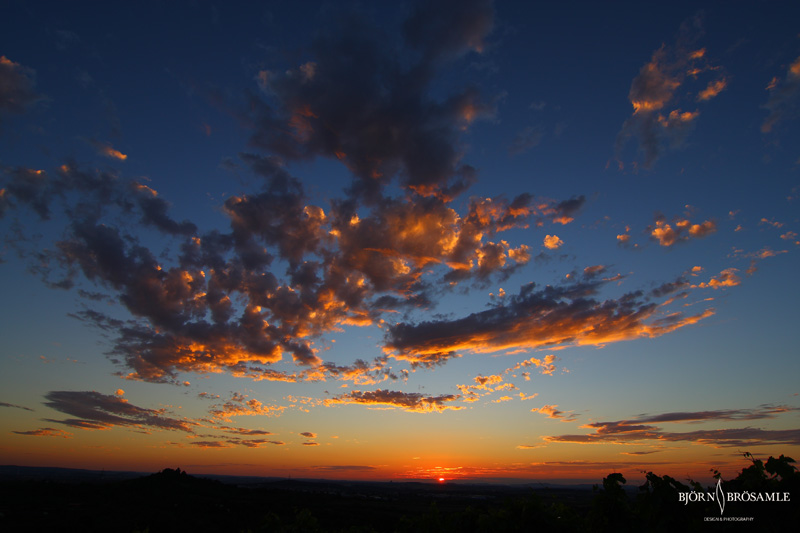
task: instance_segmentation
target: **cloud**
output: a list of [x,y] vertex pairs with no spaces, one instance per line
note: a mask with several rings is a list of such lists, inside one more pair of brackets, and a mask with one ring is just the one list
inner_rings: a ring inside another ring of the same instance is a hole
[[450,357],[458,357],[462,351],[483,353],[522,348],[535,349],[574,345],[598,345],[644,337],[656,337],[697,322],[713,314],[712,308],[695,315],[676,313],[658,318],[656,304],[639,301],[640,293],[629,293],[616,300],[610,299],[601,302],[593,298],[606,281],[594,281],[559,287],[549,286],[537,291],[532,283],[522,287],[519,294],[505,297],[502,304],[484,311],[473,313],[463,318],[448,320],[444,319],[412,324],[402,322],[387,328],[385,350],[394,358],[408,361],[414,366],[431,366],[445,363]]
[[800,109],[800,56],[789,65],[783,80],[775,79],[768,85],[769,97],[763,107],[769,112],[762,125],[760,130],[764,133],[770,133],[778,123],[796,118]]
[[340,404],[357,404],[398,408],[408,412],[425,413],[464,409],[460,406],[449,405],[449,403],[459,399],[458,395],[425,396],[420,393],[409,393],[378,389],[374,391],[353,391],[324,401],[325,406]]
[[3,187],[0,197],[0,217],[12,208],[18,205],[24,205],[30,207],[43,220],[49,220],[51,211],[50,204],[57,192],[48,185],[48,176],[46,171],[23,168],[0,168],[0,172],[6,177],[1,183]]
[[319,471],[329,472],[350,471],[357,472],[368,471],[372,471],[378,469],[374,466],[364,465],[316,465],[311,467],[313,469]]
[[284,406],[268,406],[255,399],[248,399],[248,397],[239,393],[234,393],[228,401],[220,404],[213,404],[209,409],[209,413],[213,418],[218,419],[228,420],[233,417],[242,416],[253,416],[257,415],[266,416],[279,416],[285,408]]
[[201,448],[205,449],[224,448],[228,448],[233,446],[233,444],[229,442],[225,441],[194,441],[190,442],[191,447],[192,446]]
[[494,23],[494,10],[491,0],[469,0],[465,1],[445,0],[433,3],[422,2],[405,23],[404,28],[405,37],[410,46],[422,52],[428,62],[458,57],[469,51],[482,52],[485,47],[485,40],[492,30]]
[[710,288],[717,289],[738,286],[741,282],[740,278],[737,275],[738,270],[734,268],[729,268],[722,271],[718,276],[712,276],[708,282],[703,282],[697,285],[692,285],[693,288]]
[[544,247],[551,250],[555,250],[559,248],[563,245],[563,241],[558,236],[554,235],[546,235],[543,241]]
[[251,429],[234,427],[226,426],[219,426],[214,428],[229,433],[245,436],[268,435],[272,435],[273,433],[269,431],[257,429]]
[[36,430],[24,431],[13,431],[11,432],[20,435],[35,436],[56,437],[67,438],[72,438],[72,433],[70,433],[60,429],[48,428],[41,428]]
[[317,442],[303,442],[302,445],[305,446],[318,446],[321,445]]
[[[265,439],[244,439],[237,437],[224,436],[218,440],[193,440],[189,443],[191,446],[203,448],[230,448],[236,446],[241,446],[249,448],[259,448],[263,445],[268,444],[280,446],[285,444],[285,442]],[[242,434],[252,434],[250,433],[239,433]]]
[[23,113],[31,106],[42,99],[41,95],[37,94],[35,90],[35,75],[34,71],[10,60],[4,56],[0,56],[0,116],[4,113],[12,113],[19,114]]
[[501,375],[479,376],[474,377],[475,386],[473,387],[477,389],[489,390],[491,386],[497,384],[502,383],[503,379]]
[[[2,167],[0,210],[31,209],[45,220],[60,209],[58,240],[47,245],[20,238],[33,270],[50,286],[64,289],[90,284],[100,293],[76,289],[92,306],[114,303],[125,314],[110,316],[91,306],[71,315],[99,328],[108,341],[107,354],[125,379],[182,385],[188,373],[219,373],[259,380],[287,382],[338,380],[365,386],[408,377],[408,369],[392,370],[393,362],[432,366],[469,351],[591,344],[662,334],[709,316],[665,315],[633,294],[600,302],[591,283],[533,293],[526,287],[515,297],[498,298],[502,305],[455,320],[439,318],[430,323],[411,324],[415,311],[433,309],[444,293],[502,282],[531,262],[530,247],[504,238],[514,230],[572,223],[587,202],[583,194],[560,200],[523,193],[511,198],[475,196],[454,201],[476,175],[464,162],[463,130],[475,120],[492,115],[494,105],[470,86],[443,95],[436,76],[446,65],[485,48],[495,19],[490,1],[420,4],[409,16],[402,42],[392,40],[363,20],[351,17],[327,25],[305,59],[292,68],[259,73],[260,94],[252,95],[252,147],[264,153],[243,152],[224,166],[256,179],[258,190],[228,194],[218,210],[229,226],[206,231],[201,224],[176,217],[169,202],[144,179],[132,180],[115,171],[85,168],[70,159],[51,171]],[[342,163],[354,176],[343,196],[322,201],[287,170],[293,161],[321,157]],[[379,356],[342,363],[323,360],[331,335],[352,327],[379,327],[387,334]],[[215,417],[280,413],[281,407],[230,400],[215,403]],[[600,264],[583,271],[586,283],[604,275]],[[452,333],[449,341],[436,338],[436,326]],[[83,418],[75,424],[99,426],[98,421]],[[549,234],[550,246],[564,241]],[[538,367],[552,373],[551,362]]]
[[583,269],[583,275],[585,279],[591,279],[606,273],[607,267],[603,265],[591,265],[593,266],[588,266]]
[[[698,16],[682,23],[674,45],[664,45],[654,52],[649,62],[644,65],[632,82],[628,97],[634,109],[632,116],[625,121],[616,141],[616,149],[618,159],[623,148],[632,138],[636,141],[643,158],[644,167],[649,169],[665,150],[682,146],[693,126],[700,111],[682,110],[679,101],[684,100],[686,104],[695,103],[686,99],[684,93],[688,93],[686,85],[716,70],[708,61],[705,49],[698,49],[694,44],[701,31],[701,23]],[[693,101],[704,102],[710,100],[726,87],[727,80],[723,77],[707,83]]]
[[191,236],[197,233],[197,226],[189,221],[185,221],[178,223],[169,217],[168,212],[170,206],[168,202],[158,197],[158,193],[149,187],[135,182],[131,183],[132,194],[141,210],[142,214],[141,220],[143,224],[157,228],[165,234]]
[[116,149],[109,143],[105,143],[100,141],[94,140],[90,140],[90,144],[92,144],[99,154],[105,157],[113,159],[120,161],[125,161],[128,156]]
[[33,409],[26,407],[8,403],[4,402],[0,402],[0,407],[4,407],[20,409],[30,411],[34,411]]
[[664,218],[660,217],[655,220],[655,225],[648,228],[651,237],[658,241],[661,246],[669,247],[679,242],[685,242],[692,238],[703,238],[716,232],[716,223],[711,220],[707,220],[699,224],[692,224],[689,219],[677,219],[671,224],[666,222]]
[[252,139],[253,144],[288,159],[303,159],[322,156],[341,161],[357,177],[351,192],[374,199],[384,184],[399,175],[404,186],[425,196],[434,195],[453,196],[474,179],[472,167],[461,164],[460,134],[472,121],[495,114],[493,104],[484,102],[476,90],[468,88],[441,99],[429,97],[429,86],[436,70],[443,61],[453,61],[469,51],[482,49],[484,40],[493,27],[493,7],[488,1],[420,3],[404,25],[405,45],[398,49],[367,21],[353,15],[332,21],[318,37],[312,51],[313,59],[285,72],[261,71],[258,76],[259,85],[268,97],[269,104],[253,97],[257,128]]
[[303,433],[298,433],[302,436],[309,438],[315,438],[318,436],[314,433],[310,432],[301,432]]
[[727,87],[727,80],[724,78],[723,78],[710,82],[706,88],[698,94],[697,99],[699,101],[706,101],[711,99],[715,97]]
[[566,413],[557,409],[558,405],[545,405],[540,408],[535,408],[531,409],[531,412],[538,412],[545,415],[549,418],[561,420],[565,422],[572,422],[577,418],[571,413]]
[[556,369],[554,362],[559,359],[554,354],[547,354],[543,360],[534,357],[523,361],[517,364],[513,367],[506,370],[506,373],[512,372],[519,369],[534,366],[540,369],[540,373],[544,375],[551,375],[551,377]]
[[62,420],[49,420],[80,429],[107,429],[117,426],[124,426],[145,429],[159,429],[174,430],[192,433],[196,423],[185,419],[177,419],[165,416],[166,409],[149,409],[136,406],[121,397],[99,393],[95,391],[52,391],[45,395],[46,401],[43,405],[63,413],[77,418]]
[[650,451],[646,451],[624,452],[619,452],[623,455],[640,456],[644,455],[648,455],[656,453],[658,453],[662,450],[652,450]]
[[747,409],[734,409],[688,412],[674,412],[664,413],[657,415],[641,415],[635,419],[639,422],[678,422],[708,420],[750,420],[769,419],[774,418],[778,415],[800,411],[800,408],[797,408],[784,405],[773,405],[767,404],[755,408]]
[[656,415],[644,415],[628,420],[590,423],[581,427],[595,430],[594,433],[579,435],[564,435],[543,437],[548,442],[597,443],[630,443],[654,441],[661,442],[694,442],[715,447],[744,447],[780,444],[797,445],[800,441],[800,429],[770,430],[748,427],[742,428],[704,429],[687,432],[668,432],[653,424],[666,423],[755,420],[776,418],[779,414],[797,412],[800,408],[786,406],[763,405],[752,409],[722,410],[691,412],[673,412]]

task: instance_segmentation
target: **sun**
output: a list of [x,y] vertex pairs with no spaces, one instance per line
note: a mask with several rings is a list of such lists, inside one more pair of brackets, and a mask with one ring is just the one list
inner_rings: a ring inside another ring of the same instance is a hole
[[445,482],[445,478],[441,477],[437,479],[439,480],[438,481],[441,483]]

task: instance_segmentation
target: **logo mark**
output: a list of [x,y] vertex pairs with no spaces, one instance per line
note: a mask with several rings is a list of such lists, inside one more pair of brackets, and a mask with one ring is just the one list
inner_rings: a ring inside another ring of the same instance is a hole
[[725,501],[725,494],[722,488],[721,483],[721,479],[719,479],[715,490],[716,499],[718,504],[720,508],[720,514],[722,515],[724,511]]

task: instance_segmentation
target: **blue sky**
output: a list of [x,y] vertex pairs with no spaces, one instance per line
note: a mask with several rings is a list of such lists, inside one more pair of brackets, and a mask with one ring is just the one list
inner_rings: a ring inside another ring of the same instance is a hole
[[643,469],[704,477],[714,467],[732,473],[742,466],[741,453],[796,455],[800,436],[796,349],[800,103],[800,44],[794,6],[687,2],[641,8],[637,3],[536,5],[478,1],[383,6],[324,2],[119,4],[12,2],[0,27],[0,202],[2,313],[0,450],[14,464],[153,470],[180,463],[205,472],[318,477],[597,479],[617,469],[635,477]]

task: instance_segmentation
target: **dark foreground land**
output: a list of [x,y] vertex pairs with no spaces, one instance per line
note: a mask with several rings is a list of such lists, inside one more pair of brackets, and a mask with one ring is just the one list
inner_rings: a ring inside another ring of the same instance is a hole
[[706,487],[684,485],[669,477],[649,474],[643,487],[625,487],[622,475],[613,473],[592,489],[550,487],[409,483],[380,483],[324,481],[228,479],[229,483],[191,476],[177,468],[142,477],[129,473],[109,473],[0,467],[0,532],[32,531],[175,532],[179,531],[262,532],[428,532],[605,531],[792,531],[800,521],[800,475],[788,460],[766,464],[785,468],[771,475],[758,460],[737,478],[723,483],[725,490],[783,490],[798,499],[790,502],[729,503],[723,523],[717,502],[680,502],[679,491],[714,491]]

